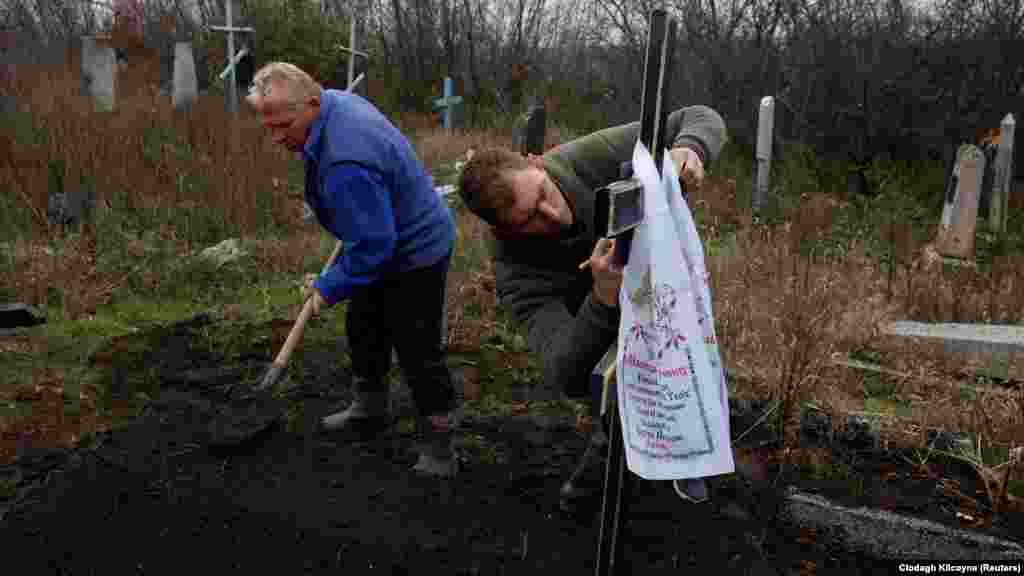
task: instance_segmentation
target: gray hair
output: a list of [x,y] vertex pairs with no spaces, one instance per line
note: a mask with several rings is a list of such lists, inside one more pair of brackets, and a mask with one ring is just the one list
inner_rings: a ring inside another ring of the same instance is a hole
[[303,106],[310,98],[319,96],[322,89],[321,85],[312,79],[310,75],[293,64],[285,62],[272,62],[263,66],[254,76],[253,82],[246,99],[249,104],[257,109],[261,108],[264,100],[279,89],[284,92],[283,97],[284,102],[291,108],[298,108]]

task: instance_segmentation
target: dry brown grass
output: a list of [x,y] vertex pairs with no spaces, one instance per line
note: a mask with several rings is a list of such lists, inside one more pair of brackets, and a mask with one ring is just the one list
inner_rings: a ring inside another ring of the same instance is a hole
[[[204,95],[186,112],[171,111],[168,96],[161,96],[146,82],[152,78],[155,62],[142,62],[119,74],[117,111],[110,113],[92,113],[88,99],[81,97],[76,64],[79,57],[75,49],[63,65],[42,64],[18,67],[12,89],[23,111],[31,111],[35,127],[50,135],[45,141],[34,143],[3,130],[4,143],[9,150],[0,166],[0,180],[10,185],[12,194],[30,205],[34,216],[34,231],[41,236],[53,233],[45,218],[52,166],[58,167],[68,191],[80,191],[86,178],[94,183],[99,210],[109,207],[119,194],[123,194],[128,207],[168,207],[191,203],[221,211],[245,231],[253,230],[256,215],[252,208],[254,195],[268,194],[275,213],[283,213],[284,195],[272,193],[271,179],[286,177],[288,157],[272,145],[243,106],[240,113],[241,122],[230,122],[221,97]],[[203,182],[205,186],[183,186],[182,179],[187,177]],[[155,136],[159,130],[166,133],[162,141]]]
[[[951,270],[929,262],[924,240],[910,238],[905,228],[891,231],[901,262],[894,274],[869,255],[865,245],[852,244],[842,258],[826,260],[801,254],[800,242],[815,242],[828,234],[831,214],[842,202],[825,194],[807,194],[798,213],[787,214],[780,226],[757,225],[749,210],[738,206],[735,181],[714,177],[689,200],[704,213],[701,235],[707,247],[735,229],[732,243],[708,258],[717,328],[726,367],[738,382],[737,397],[775,397],[786,405],[780,413],[791,431],[801,406],[809,402],[837,416],[870,413],[883,427],[887,441],[922,444],[927,428],[966,431],[982,435],[987,446],[1010,446],[1024,436],[1024,392],[977,383],[968,371],[970,359],[957,358],[935,344],[880,337],[879,326],[892,320],[1021,322],[1024,309],[1024,255],[1002,255],[994,271]],[[223,213],[244,238],[252,238],[259,212],[252,198],[263,195],[281,233],[274,238],[256,238],[254,258],[261,271],[300,275],[304,264],[294,256],[318,250],[320,240],[315,227],[301,221],[301,190],[286,179],[295,160],[271,146],[255,122],[228,123],[220,96],[203,97],[188,113],[172,113],[168,100],[144,86],[153,70],[125,76],[116,114],[91,114],[79,93],[74,64],[59,67],[38,66],[18,75],[15,90],[37,115],[38,124],[56,137],[37,145],[15,141],[9,131],[0,130],[10,151],[0,163],[0,181],[36,214],[31,233],[13,244],[16,275],[6,275],[0,282],[28,303],[44,304],[47,286],[76,286],[64,293],[69,318],[88,317],[125,279],[123,274],[98,272],[95,230],[72,239],[60,254],[48,255],[42,245],[59,231],[50,229],[45,217],[51,163],[62,161],[64,182],[78,183],[84,175],[95,179],[99,210],[109,209],[114,196],[122,193],[128,206],[203,207]],[[474,350],[503,328],[498,318],[493,269],[486,246],[490,231],[464,209],[456,209],[459,237],[449,283],[449,322],[452,351]],[[430,117],[399,115],[394,121],[411,138],[422,161],[429,166],[455,162],[468,150],[512,143],[511,134],[500,130],[443,132]],[[832,359],[870,353],[876,362],[905,376],[878,375],[832,364]],[[164,222],[155,236],[179,255],[198,249],[174,222]],[[170,142],[148,152],[145,132],[164,128],[191,150],[181,155]],[[892,393],[871,399],[865,390],[881,381]],[[549,147],[571,134],[555,127],[548,134]],[[138,258],[146,249],[136,240],[128,240],[127,253]],[[197,189],[178,185],[183,174],[206,183]],[[162,279],[153,272],[145,281],[155,287]],[[1021,379],[1020,366],[1010,366],[1011,376]]]
[[[736,207],[734,182],[720,181],[691,197],[691,204],[705,207],[707,224],[701,234],[705,243],[715,238],[722,222],[740,223],[733,248],[709,257],[715,318],[726,366],[740,384],[734,394],[740,397],[774,397],[781,401],[789,444],[796,442],[793,427],[802,405],[811,404],[833,415],[833,421],[842,422],[851,414],[875,420],[886,444],[916,447],[925,446],[927,430],[961,431],[980,437],[985,448],[1012,448],[1024,439],[1024,390],[976,381],[979,359],[949,351],[941,344],[882,336],[881,325],[898,319],[937,322],[1019,322],[1024,300],[1021,296],[1021,255],[1003,256],[995,273],[928,264],[928,247],[924,239],[914,240],[904,228],[895,234],[902,264],[890,280],[889,268],[867,254],[865,246],[854,243],[842,258],[829,260],[801,256],[795,248],[801,239],[812,240],[829,232],[829,212],[839,207],[841,202],[823,194],[805,196],[800,211],[785,215],[784,223],[773,227],[754,225],[750,213]],[[833,360],[869,354],[877,364],[902,375],[879,374],[834,364]],[[1020,366],[1010,365],[1009,376],[1019,382],[1024,378]],[[888,393],[870,392],[882,388]]]

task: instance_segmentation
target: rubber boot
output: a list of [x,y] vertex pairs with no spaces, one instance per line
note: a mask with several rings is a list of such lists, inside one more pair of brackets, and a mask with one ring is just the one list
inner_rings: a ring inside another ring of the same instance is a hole
[[560,508],[565,512],[569,513],[578,512],[583,503],[599,495],[603,486],[608,438],[605,432],[602,418],[596,418],[594,427],[583,454],[571,476],[560,488]]
[[413,468],[415,472],[435,477],[452,478],[457,474],[460,465],[454,449],[455,431],[463,418],[464,400],[464,375],[461,370],[452,370],[450,374],[454,396],[453,403],[449,411],[436,413],[429,416],[421,416],[417,418],[417,427],[421,440],[416,448],[420,456]]
[[458,471],[458,461],[454,449],[454,430],[457,425],[455,411],[418,418],[418,426],[423,439],[419,446],[419,458],[412,470],[431,476],[446,478],[454,477]]
[[321,421],[322,428],[325,432],[346,434],[352,433],[362,438],[368,438],[385,431],[392,425],[393,420],[388,408],[389,390],[386,383],[378,385],[371,385],[367,380],[360,378],[355,378],[353,382],[354,397],[352,402],[347,409],[324,417]]

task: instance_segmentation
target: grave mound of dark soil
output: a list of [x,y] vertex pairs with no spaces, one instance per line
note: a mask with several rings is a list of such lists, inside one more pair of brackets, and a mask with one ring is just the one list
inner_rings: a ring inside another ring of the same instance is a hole
[[[267,415],[285,408],[265,398],[247,399],[247,388],[232,385],[267,358],[251,358],[230,366],[191,347],[192,325],[184,323],[167,332],[157,366],[163,392],[141,416],[121,430],[100,436],[91,448],[29,453],[3,473],[17,479],[18,493],[1,511],[0,539],[27,573],[173,574],[275,571],[285,574],[366,572],[461,574],[542,573],[572,574],[593,572],[599,503],[571,518],[558,511],[557,489],[573,467],[585,441],[568,418],[529,416],[467,418],[460,426],[463,467],[455,480],[435,480],[412,473],[414,434],[398,432],[373,442],[349,444],[315,432],[317,418],[348,402],[347,377],[333,351],[306,353],[307,372],[291,401],[295,428]],[[752,464],[741,462],[744,474],[718,478],[712,503],[697,505],[682,502],[667,482],[636,481],[627,526],[626,560],[636,573],[661,575],[692,567],[730,574],[798,574],[812,566],[829,573],[864,574],[877,572],[877,563],[826,542],[809,541],[799,528],[779,523],[782,484],[773,484],[779,471],[756,459]],[[226,415],[246,413],[246,406],[264,408],[235,430],[245,441],[226,446],[214,445]],[[758,404],[740,403],[733,412],[733,430],[745,430],[760,414]],[[753,433],[745,447],[765,441]],[[400,414],[410,410],[407,399],[398,403]]]

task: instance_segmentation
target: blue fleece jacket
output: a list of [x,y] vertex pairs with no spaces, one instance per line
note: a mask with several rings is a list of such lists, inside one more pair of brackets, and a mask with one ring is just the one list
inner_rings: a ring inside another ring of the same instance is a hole
[[433,265],[451,253],[455,235],[454,221],[446,204],[434,189],[430,176],[418,159],[411,145],[395,126],[367,100],[348,91],[322,90],[319,115],[310,128],[302,154],[305,162],[305,197],[320,224],[344,244],[344,250],[331,268],[315,280],[314,285],[329,307],[349,297],[354,287],[371,284],[384,273],[399,272]]

